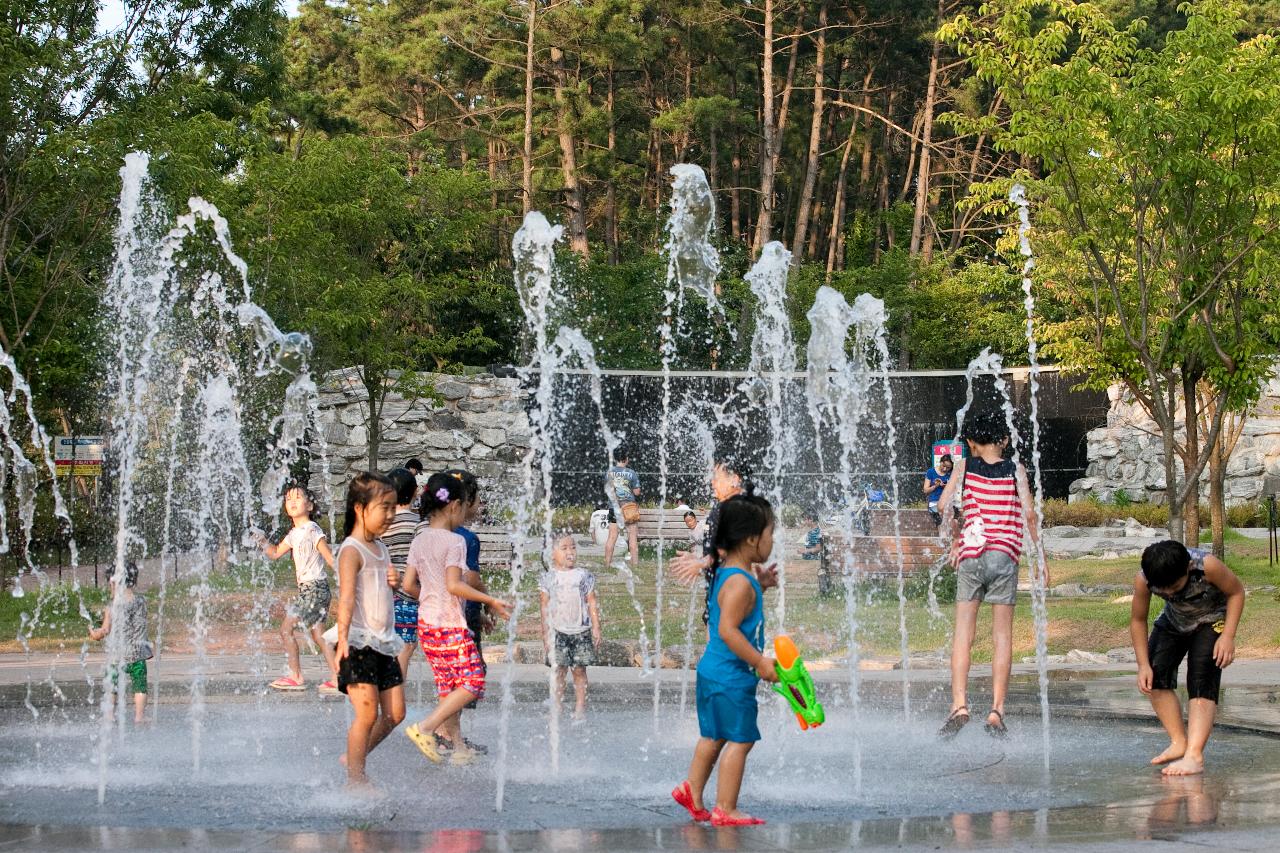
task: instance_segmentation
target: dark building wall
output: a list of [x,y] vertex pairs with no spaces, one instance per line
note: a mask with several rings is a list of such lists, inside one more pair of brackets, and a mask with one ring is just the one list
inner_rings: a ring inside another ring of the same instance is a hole
[[[967,382],[963,375],[929,373],[893,375],[890,383],[895,441],[890,442],[882,386],[873,386],[865,418],[857,426],[857,445],[847,464],[849,481],[889,490],[894,480],[890,449],[896,449],[896,481],[904,504],[921,500],[920,480],[931,459],[931,444],[955,437],[955,414],[965,401]],[[677,374],[671,378],[671,412],[683,414],[669,428],[668,503],[677,495],[706,500],[706,453],[698,434],[709,433],[716,452],[731,451],[749,466],[766,489],[775,486],[768,461],[769,417],[742,375]],[[602,499],[602,475],[607,459],[598,414],[590,396],[590,376],[567,373],[556,378],[556,402],[552,420],[555,437],[553,493],[557,504],[599,504]],[[1071,381],[1055,372],[1041,373],[1038,398],[1043,483],[1047,497],[1066,497],[1070,481],[1082,476],[1087,465],[1085,435],[1089,429],[1106,424],[1106,393],[1073,389]],[[815,434],[801,377],[784,382],[785,422],[795,437],[782,466],[782,489],[786,501],[825,505],[839,501],[841,474],[847,468],[835,435],[829,428]],[[632,455],[632,467],[639,472],[647,501],[658,498],[663,383],[660,375],[613,373],[602,376],[603,417]],[[1023,436],[1023,461],[1030,465],[1030,384],[1022,370],[1006,375],[1018,428]],[[977,378],[972,411],[1001,407],[992,377]]]

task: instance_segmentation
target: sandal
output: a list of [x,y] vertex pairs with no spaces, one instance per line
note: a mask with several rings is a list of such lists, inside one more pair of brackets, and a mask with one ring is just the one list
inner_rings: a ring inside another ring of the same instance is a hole
[[960,731],[970,720],[970,715],[968,711],[967,705],[963,705],[951,712],[938,733],[939,738],[950,739],[955,737]]
[[686,780],[676,787],[671,794],[672,798],[689,812],[693,820],[697,822],[705,822],[712,819],[712,813],[704,809],[698,809],[694,807],[690,783]]
[[994,724],[987,722],[984,726],[984,730],[993,737],[1000,739],[1008,738],[1008,730],[1005,724],[1003,713],[993,708],[989,711],[988,718],[993,714],[998,718],[998,722]]
[[741,817],[734,817],[724,811],[718,807],[715,807],[710,814],[710,819],[712,826],[722,827],[723,826],[743,826],[764,825],[767,821],[748,815],[744,815]]
[[438,736],[433,733],[424,733],[415,724],[405,727],[405,733],[414,744],[423,754],[427,758],[434,763],[438,764],[442,762],[444,757],[441,753]]
[[284,691],[300,691],[305,689],[305,683],[290,676],[283,676],[272,681],[269,686],[273,689]]

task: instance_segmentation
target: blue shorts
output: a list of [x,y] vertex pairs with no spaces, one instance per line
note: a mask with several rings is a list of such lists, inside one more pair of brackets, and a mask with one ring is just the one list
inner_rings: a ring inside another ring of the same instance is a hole
[[756,685],[732,685],[710,680],[699,675],[696,684],[696,703],[700,735],[706,738],[744,743],[752,743],[761,739],[757,723]]
[[414,645],[418,644],[418,612],[419,602],[396,595],[394,599],[394,620],[396,632],[401,639],[407,643]]

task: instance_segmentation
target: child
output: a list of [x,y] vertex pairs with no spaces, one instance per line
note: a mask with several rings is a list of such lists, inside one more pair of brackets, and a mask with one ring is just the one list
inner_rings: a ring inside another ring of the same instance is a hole
[[[746,494],[733,497],[721,504],[715,535],[716,557],[712,567],[708,601],[712,630],[707,647],[697,666],[696,699],[700,735],[686,780],[674,789],[671,796],[698,821],[710,820],[714,826],[756,825],[765,823],[738,810],[737,801],[748,754],[758,739],[756,689],[759,679],[777,682],[774,659],[764,655],[763,591],[777,584],[775,566],[759,567],[772,551],[774,516],[769,502],[752,494],[749,486]],[[708,778],[722,753],[714,808],[709,812],[704,808],[703,794]]]
[[992,665],[993,700],[983,728],[994,737],[1005,738],[1004,708],[1012,662],[1012,625],[1024,528],[1036,543],[1039,539],[1025,468],[1015,459],[1004,459],[1010,433],[1002,412],[987,412],[968,418],[963,432],[971,453],[959,462],[939,501],[946,524],[944,535],[954,536],[954,515],[949,509],[958,487],[962,498],[963,530],[953,549],[957,568],[956,618],[951,661],[952,708],[938,735],[953,738],[971,719],[967,703],[967,681],[978,610],[984,600],[992,604],[994,645]]
[[[609,507],[608,519],[609,529],[604,549],[604,566],[611,566],[620,523],[624,523],[627,531],[629,567],[634,570],[638,562],[638,533],[637,524],[628,520],[628,515],[638,511],[637,499],[641,493],[639,477],[629,466],[630,456],[625,449],[619,448],[615,453],[616,462],[607,472],[604,488]],[[623,569],[624,565],[620,564],[614,568]]]
[[[463,537],[466,549],[465,554],[466,563],[463,579],[469,586],[481,592],[488,593],[480,571],[481,544],[478,535],[464,525],[474,524],[483,512],[484,505],[480,497],[478,480],[471,472],[461,469],[450,469],[445,473],[462,483],[463,493],[462,499],[466,507],[463,524],[453,531]],[[464,616],[475,643],[481,666],[487,675],[487,665],[483,659],[482,635],[493,627],[493,621],[479,602],[468,600],[464,602]],[[478,754],[488,754],[488,748],[463,737],[463,744]],[[474,700],[466,705],[464,709],[476,709],[479,700]]]
[[[382,540],[402,581],[410,548],[420,519],[418,513],[411,506],[418,491],[417,479],[409,468],[403,467],[394,469],[387,474],[396,489],[396,513]],[[405,644],[397,659],[403,675],[407,681],[408,666],[417,643],[418,604],[416,598],[406,594],[402,586],[394,591],[395,630]]]
[[595,654],[601,641],[601,625],[593,574],[576,566],[576,545],[571,534],[562,534],[555,540],[552,555],[554,570],[545,572],[540,580],[542,625],[548,664],[556,667],[556,685],[554,699],[558,707],[561,700],[567,670],[572,667],[576,701],[573,720],[575,724],[585,721],[587,682],[586,666],[595,665]]
[[287,487],[284,504],[286,513],[293,523],[293,527],[279,544],[273,546],[259,533],[259,545],[268,559],[275,560],[287,553],[292,553],[298,594],[287,608],[281,626],[281,636],[287,656],[288,674],[271,682],[271,688],[284,691],[299,691],[305,688],[294,629],[298,625],[309,632],[322,651],[332,677],[318,687],[321,693],[336,693],[337,666],[331,647],[323,640],[323,625],[327,618],[331,599],[331,593],[325,570],[325,563],[332,568],[334,559],[323,531],[311,516],[315,509],[314,501],[306,487],[295,484]]
[[800,554],[803,560],[818,560],[822,559],[823,542],[821,529],[818,522],[816,513],[810,510],[806,510],[801,519],[801,525],[808,530],[805,541],[805,546]]
[[469,703],[484,696],[485,669],[461,606],[464,599],[480,602],[505,619],[509,617],[509,605],[469,586],[463,579],[465,563],[465,540],[454,531],[467,515],[463,481],[442,472],[431,475],[420,501],[428,522],[420,526],[411,547],[404,580],[406,591],[419,596],[419,637],[425,659],[431,665],[440,701],[429,716],[405,729],[408,736],[431,762],[441,763],[444,752],[452,751],[451,763],[462,766],[474,760],[475,752],[460,739],[459,712]]
[[[1149,545],[1142,555],[1141,570],[1135,577],[1131,610],[1130,631],[1137,660],[1139,690],[1148,695],[1156,715],[1170,737],[1170,746],[1150,761],[1154,765],[1166,764],[1161,773],[1174,777],[1203,773],[1203,752],[1214,723],[1222,672],[1234,659],[1235,637],[1244,605],[1245,591],[1239,579],[1222,561],[1200,549],[1188,549],[1178,542],[1170,540]],[[1178,666],[1187,657],[1188,720],[1184,727],[1181,705],[1175,691]],[[1148,637],[1147,619],[1152,592],[1167,603]]]
[[[112,599],[104,613],[101,627],[90,629],[89,638],[98,642],[111,635],[112,627],[112,611],[116,610],[120,614],[118,644],[109,643],[108,648],[110,663],[109,670],[113,687],[118,684],[120,665],[116,661],[124,662],[123,669],[129,680],[134,700],[134,721],[139,724],[143,722],[147,701],[148,683],[146,660],[153,656],[153,649],[147,638],[147,615],[145,598],[134,591],[138,577],[138,565],[129,559],[121,572],[118,568],[110,577]],[[117,582],[122,575],[124,583],[122,589]]]
[[345,513],[346,537],[338,550],[339,596],[337,631],[338,689],[349,697],[355,714],[348,732],[346,752],[340,760],[347,765],[349,785],[368,785],[365,769],[367,755],[405,718],[403,675],[396,658],[403,644],[394,629],[394,589],[399,586],[399,577],[380,538],[394,519],[397,498],[394,485],[386,476],[375,472],[359,473],[349,485]]

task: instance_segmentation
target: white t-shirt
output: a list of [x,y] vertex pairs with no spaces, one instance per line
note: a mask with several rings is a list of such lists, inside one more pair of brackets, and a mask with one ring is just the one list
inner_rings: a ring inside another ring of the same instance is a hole
[[539,584],[541,590],[548,595],[547,616],[551,628],[560,633],[575,634],[587,631],[591,626],[587,597],[594,589],[594,577],[591,572],[578,568],[563,570],[554,570],[544,573]]
[[310,520],[305,524],[293,527],[284,539],[290,546],[295,568],[297,584],[314,582],[325,578],[325,563],[323,557],[318,550],[318,544],[325,539],[325,534],[318,524]]

